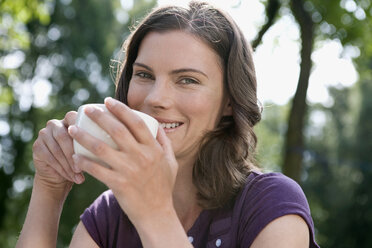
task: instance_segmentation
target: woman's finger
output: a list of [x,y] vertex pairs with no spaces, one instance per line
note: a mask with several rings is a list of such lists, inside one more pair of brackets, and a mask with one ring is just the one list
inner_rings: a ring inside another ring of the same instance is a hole
[[48,131],[48,129],[46,129],[48,133],[47,135],[41,135],[41,138],[45,144],[48,149],[50,153],[55,159],[62,167],[65,172],[69,175],[70,180],[73,181],[74,176],[74,172],[72,171],[71,167],[66,158],[64,153],[53,135],[52,131]]
[[[116,150],[112,148],[104,142],[91,135],[75,125],[71,125],[68,130],[68,131],[72,138],[76,140],[77,142],[95,155],[101,160],[115,169],[118,165],[118,161],[125,161],[124,155]],[[76,161],[74,161],[74,162],[76,166]],[[120,157],[120,159],[117,158]]]
[[116,176],[113,171],[83,156],[74,153],[73,158],[76,167],[79,167],[81,170],[86,172],[97,179],[105,184],[110,188],[111,188],[112,179]]
[[126,126],[117,119],[116,117],[100,108],[92,106],[87,106],[84,110],[88,117],[93,120],[96,124],[106,131],[118,146],[119,150],[128,151],[132,148],[138,143]]
[[108,96],[105,100],[105,104],[109,111],[115,115],[128,129],[132,134],[137,141],[142,144],[152,144],[156,141],[152,136],[150,131],[144,121],[127,106],[123,103]]
[[65,160],[67,160],[69,167],[68,171],[73,171],[73,165],[74,163],[72,158],[73,152],[74,154],[73,147],[73,141],[69,134],[68,133],[67,129],[62,123],[58,123],[56,124],[60,127],[58,128],[54,128],[52,132],[54,138],[58,145],[59,145],[60,149],[64,155]]
[[158,129],[157,140],[162,147],[165,152],[165,157],[166,155],[167,160],[171,166],[172,172],[175,177],[177,174],[178,168],[178,164],[174,156],[172,145],[166,134],[164,130],[160,125]]
[[34,158],[35,162],[44,162],[49,169],[55,170],[58,174],[65,178],[65,179],[73,182],[74,180],[70,177],[51,153],[51,152],[45,144],[44,142],[38,142],[36,141],[33,146]]
[[77,117],[77,112],[75,111],[70,111],[66,113],[65,117],[62,121],[65,127],[67,128],[71,125],[74,125],[76,121]]
[[165,131],[164,130],[160,125],[158,128],[157,136],[157,140],[159,143],[163,148],[163,149],[166,153],[167,154],[173,154],[173,150],[172,145],[170,141],[166,135]]

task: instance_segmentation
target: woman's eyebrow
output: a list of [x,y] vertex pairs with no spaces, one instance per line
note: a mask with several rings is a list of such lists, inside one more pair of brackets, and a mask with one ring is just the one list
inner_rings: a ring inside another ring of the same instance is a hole
[[[182,68],[180,69],[173,70],[172,69],[171,74],[177,74],[187,72],[192,72],[201,74],[207,78],[208,78],[207,74],[199,70],[192,68]],[[136,62],[132,64],[134,65],[132,66],[137,66],[142,67],[152,72],[153,70],[148,66],[142,63]]]
[[177,74],[187,72],[193,72],[201,74],[207,78],[209,77],[203,72],[199,70],[192,68],[182,68],[180,69],[173,70],[172,69],[171,74]]
[[136,62],[132,64],[134,65],[132,66],[139,66],[144,68],[150,71],[154,71],[151,69],[152,68],[144,64],[137,62]]

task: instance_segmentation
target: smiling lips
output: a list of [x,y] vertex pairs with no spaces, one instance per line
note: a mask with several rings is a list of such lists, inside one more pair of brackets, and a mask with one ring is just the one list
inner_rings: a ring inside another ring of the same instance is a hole
[[183,124],[178,122],[169,123],[165,123],[161,122],[159,123],[162,128],[167,129],[172,129],[177,127]]

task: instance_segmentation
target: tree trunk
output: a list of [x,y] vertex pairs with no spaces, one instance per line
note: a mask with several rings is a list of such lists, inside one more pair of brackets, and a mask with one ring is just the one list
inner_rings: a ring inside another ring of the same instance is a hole
[[313,48],[314,32],[314,24],[311,17],[311,14],[306,11],[303,6],[304,2],[301,0],[291,0],[291,6],[292,12],[300,28],[302,49],[301,47],[301,62],[299,79],[295,95],[293,99],[288,121],[288,126],[285,141],[283,166],[282,164],[283,173],[300,183],[302,167],[302,162],[304,147],[304,121],[306,114],[307,107],[306,98],[310,74],[312,65],[311,56]]

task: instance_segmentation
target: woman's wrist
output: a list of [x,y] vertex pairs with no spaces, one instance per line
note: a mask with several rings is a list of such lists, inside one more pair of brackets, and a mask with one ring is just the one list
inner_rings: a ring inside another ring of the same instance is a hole
[[19,239],[17,243],[17,247],[54,247],[56,244],[59,221],[63,207],[64,202],[71,188],[72,183],[66,182],[59,184],[50,184],[47,180],[43,180],[38,174],[35,174],[34,183],[30,202],[25,222]]
[[35,174],[33,188],[33,194],[35,193],[43,195],[46,198],[52,201],[55,201],[63,204],[66,198],[72,187],[73,183],[68,181],[63,182],[59,183],[52,183],[45,180],[39,175],[36,172]]
[[150,214],[135,223],[134,224],[138,232],[142,242],[143,247],[192,247],[188,239],[185,231],[180,222],[176,212],[173,205],[164,208],[159,211],[154,211]]

